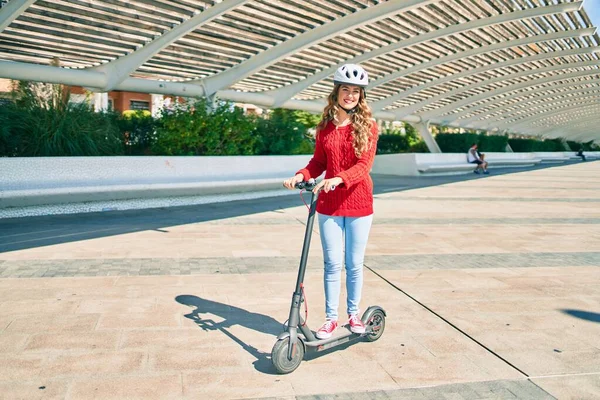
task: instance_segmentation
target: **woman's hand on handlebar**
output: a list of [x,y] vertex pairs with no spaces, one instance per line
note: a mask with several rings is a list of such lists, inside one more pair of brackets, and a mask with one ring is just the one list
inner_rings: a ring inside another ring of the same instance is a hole
[[314,187],[313,192],[316,193],[320,190],[322,189],[326,193],[330,191],[335,189],[335,187],[336,187],[343,183],[342,179],[338,177],[333,177],[335,178],[325,179],[320,182]]
[[298,183],[303,181],[305,179],[304,178],[303,174],[298,174],[293,177],[284,181],[283,184],[283,186],[289,189],[295,189],[295,185]]

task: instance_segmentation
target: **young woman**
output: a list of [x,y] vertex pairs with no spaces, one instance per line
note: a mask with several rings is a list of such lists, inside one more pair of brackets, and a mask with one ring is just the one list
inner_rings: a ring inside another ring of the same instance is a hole
[[363,268],[364,256],[373,216],[373,184],[369,174],[375,155],[378,135],[377,126],[371,118],[372,114],[365,98],[365,89],[368,84],[368,73],[359,65],[348,64],[340,67],[334,75],[334,86],[317,129],[316,142],[314,154],[308,165],[294,176],[283,183],[286,188],[293,189],[296,183],[318,177],[325,171],[325,178],[314,187],[315,192],[322,189],[317,202],[318,220],[324,259],[324,276],[326,321],[316,334],[318,339],[330,338],[338,326],[338,311],[341,283],[341,269],[345,260],[348,323],[352,332],[365,333],[365,327],[358,314],[363,282]]

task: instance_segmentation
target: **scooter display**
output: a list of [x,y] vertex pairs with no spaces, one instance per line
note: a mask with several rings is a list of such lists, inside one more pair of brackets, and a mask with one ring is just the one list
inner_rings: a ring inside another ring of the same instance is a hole
[[[347,325],[341,326],[336,335],[330,338],[322,340],[316,338],[314,331],[310,330],[300,312],[302,305],[305,301],[304,290],[304,280],[316,209],[317,200],[319,193],[312,193],[297,280],[291,303],[289,317],[285,331],[279,335],[271,353],[271,360],[278,373],[283,374],[290,373],[297,369],[308,350],[320,352],[345,343],[363,338],[371,342],[379,339],[384,333],[386,313],[380,306],[369,306],[360,318],[367,329],[364,334],[353,333]],[[312,178],[311,180],[296,184],[296,189],[312,191],[317,184]]]

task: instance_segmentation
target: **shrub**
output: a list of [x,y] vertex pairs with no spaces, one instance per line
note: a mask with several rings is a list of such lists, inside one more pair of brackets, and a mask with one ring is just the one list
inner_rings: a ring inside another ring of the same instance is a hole
[[310,112],[298,110],[292,111],[296,121],[302,124],[308,130],[315,128],[321,120],[321,115],[315,114]]
[[404,122],[405,131],[406,137],[407,135],[409,147],[408,152],[421,153],[429,153],[429,150],[425,142],[417,132],[415,128],[410,124]]
[[564,151],[564,148],[560,139],[543,140],[528,138],[513,138],[508,141],[510,145],[514,152],[537,152],[535,151],[543,152]]
[[154,145],[157,139],[156,132],[157,123],[148,110],[129,110],[124,112],[118,121],[119,128],[123,136],[124,150],[125,154],[132,155],[151,154],[151,149]]
[[95,113],[88,104],[69,104],[69,93],[63,90],[62,85],[32,84],[25,82],[19,82],[14,91],[15,101],[0,107],[0,123],[2,127],[0,138],[0,150],[2,156],[93,156],[122,154],[122,143],[114,113]]
[[490,152],[506,152],[506,147],[508,143],[508,135],[493,135],[479,134],[479,147],[484,150]]
[[393,129],[386,129],[380,133],[378,143],[377,154],[388,154],[414,152],[429,152],[427,146],[421,137],[411,125],[404,123],[404,134],[401,130]]
[[435,138],[443,153],[461,153],[466,152],[473,144],[477,143],[481,151],[494,152],[505,152],[508,141],[508,137],[504,135],[488,135],[484,133],[479,134],[473,133],[459,133],[455,134],[447,133],[438,133]]
[[429,148],[428,148],[426,143],[422,140],[419,141],[409,147],[409,151],[407,152],[414,153],[429,153]]
[[575,141],[567,141],[567,143],[572,151],[579,151],[582,147],[584,151],[596,151],[600,150],[600,145],[595,144],[593,141],[591,141],[584,143],[579,142]]
[[278,108],[272,111],[267,117],[258,119],[256,133],[257,139],[255,155],[278,155],[307,154],[312,153],[314,149],[314,145],[308,134],[308,128],[312,127],[316,119],[308,119],[306,114],[300,114],[296,111]]
[[[442,152],[447,153],[466,153],[469,148],[475,143],[479,143],[479,136],[476,134],[468,133],[458,134],[444,133],[440,133],[436,135],[435,139],[439,146]],[[491,151],[491,150],[485,147],[485,151]]]
[[209,112],[207,99],[201,99],[196,101],[185,104],[163,113],[161,120],[156,129],[156,139],[152,147],[153,153],[163,155],[240,155],[253,154],[257,142],[255,118],[245,116],[242,109],[225,102],[220,102]]
[[397,134],[388,134],[384,133],[379,135],[377,147],[377,154],[383,154],[404,153],[409,151],[409,146],[408,139],[405,135]]

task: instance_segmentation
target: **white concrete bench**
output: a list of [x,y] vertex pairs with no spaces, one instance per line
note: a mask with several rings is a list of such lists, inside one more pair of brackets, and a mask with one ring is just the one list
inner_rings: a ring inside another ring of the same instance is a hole
[[533,153],[536,157],[540,158],[542,163],[563,163],[570,160],[570,157],[564,154],[566,153],[563,152],[535,152]]
[[[401,154],[377,155],[373,168],[373,173],[404,176],[439,175],[452,175],[472,172],[475,168],[475,164],[468,163],[466,153],[413,153],[409,154]],[[495,153],[484,153],[486,161],[489,163],[489,168],[510,167],[524,167],[533,166],[540,163],[540,159],[535,157],[533,153]]]
[[[588,151],[584,151],[583,154],[586,158],[586,160],[596,160],[600,159],[600,152]],[[569,157],[570,160],[581,160],[581,156],[577,156],[577,152],[564,152],[565,157]]]
[[418,171],[423,174],[430,174],[434,173],[437,174],[471,172],[475,169],[475,165],[468,163],[466,154],[456,153],[446,153],[444,154],[415,154],[416,158],[416,166]]
[[157,157],[63,157],[41,158],[0,158],[0,208],[99,201],[156,198],[178,196],[198,196],[280,189],[284,180],[306,165],[311,156],[289,156]]
[[492,152],[484,152],[485,156],[485,160],[489,162],[489,168],[524,167],[530,167],[539,164],[542,160],[533,153],[514,153]]

